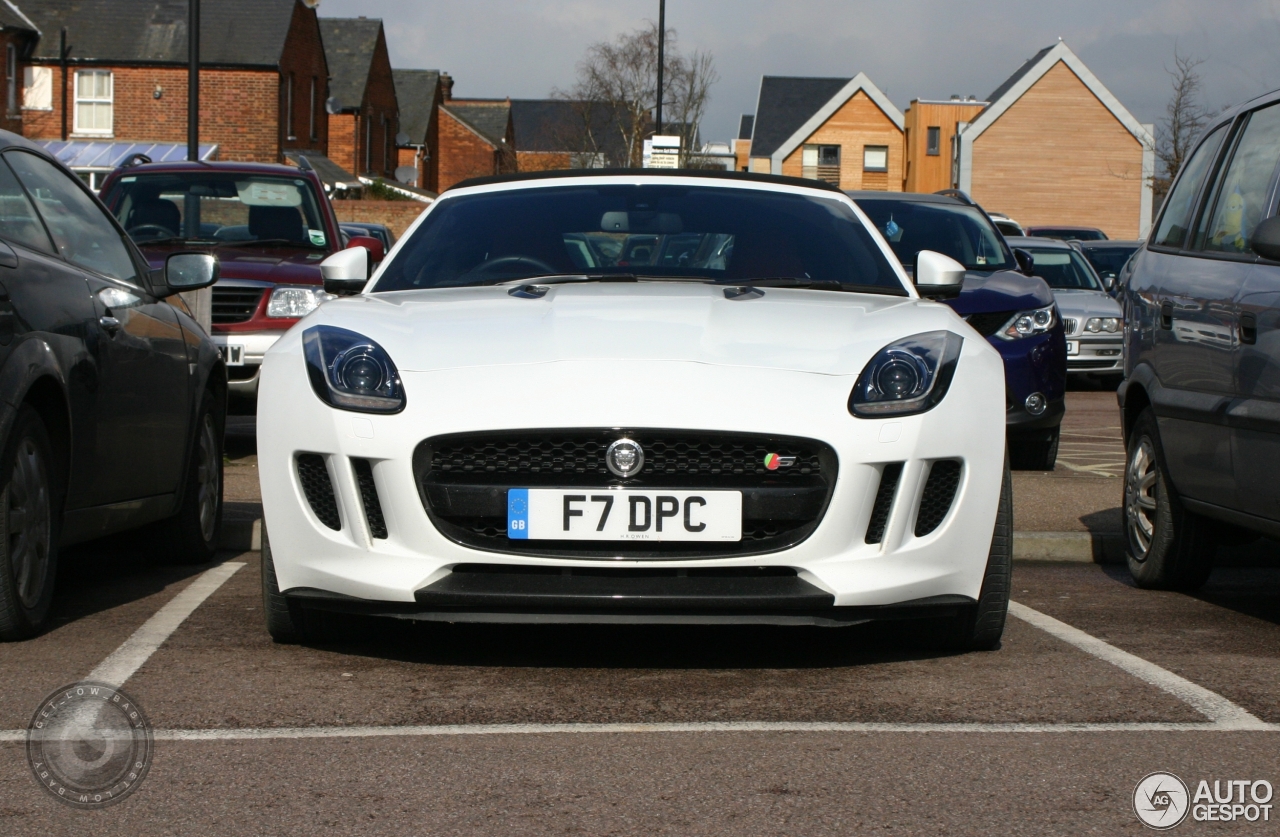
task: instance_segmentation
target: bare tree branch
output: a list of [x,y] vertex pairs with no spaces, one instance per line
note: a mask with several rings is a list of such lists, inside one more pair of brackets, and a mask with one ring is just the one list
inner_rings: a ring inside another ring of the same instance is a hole
[[1172,94],[1166,109],[1166,117],[1158,124],[1157,133],[1156,157],[1162,170],[1154,179],[1155,201],[1158,206],[1199,138],[1211,115],[1200,103],[1201,83],[1199,68],[1204,60],[1180,54],[1175,45],[1174,68],[1164,68],[1171,78]]

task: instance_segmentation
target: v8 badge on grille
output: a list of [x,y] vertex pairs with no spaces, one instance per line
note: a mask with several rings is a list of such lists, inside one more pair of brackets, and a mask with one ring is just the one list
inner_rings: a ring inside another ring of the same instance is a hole
[[644,462],[644,453],[640,445],[631,439],[623,438],[615,441],[607,448],[605,456],[607,469],[618,477],[627,478],[635,475],[642,469]]

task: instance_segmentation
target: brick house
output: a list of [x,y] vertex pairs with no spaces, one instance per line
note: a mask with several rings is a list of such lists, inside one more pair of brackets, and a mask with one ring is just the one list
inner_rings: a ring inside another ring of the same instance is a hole
[[443,100],[438,110],[438,139],[439,151],[431,168],[435,171],[435,186],[429,187],[441,192],[467,178],[515,172],[517,168],[510,99],[453,99],[451,83],[443,87]]
[[329,157],[342,168],[364,176],[391,178],[398,163],[396,137],[400,130],[398,100],[381,19],[360,18],[320,18],[320,27],[331,76],[330,84]]
[[626,150],[611,110],[604,103],[554,99],[515,99],[510,102],[516,161],[519,172],[604,167],[611,164],[618,165],[627,158]]
[[988,209],[1006,213],[1023,225],[1057,224],[1099,227],[1112,237],[1131,239],[1146,235],[1151,223],[1154,142],[1152,126],[1139,123],[1062,41],[1039,51],[988,97],[991,103],[958,130],[955,184]]
[[[40,0],[27,3],[25,12],[40,30],[24,71],[21,133],[35,141],[67,140],[56,152],[65,159],[75,158],[81,146],[182,145],[187,141],[187,3],[183,0]],[[222,0],[203,5],[201,27],[200,139],[222,159],[279,162],[288,149],[323,155],[327,147],[328,116],[325,110],[328,72],[314,8],[299,0]],[[59,60],[59,31],[66,27],[68,54],[65,72]],[[108,169],[120,161],[101,154],[102,165]]]
[[750,137],[749,170],[825,180],[847,190],[857,189],[902,191],[904,169],[904,116],[862,72],[853,78],[763,77]]
[[0,128],[16,133],[22,134],[22,105],[24,76],[30,74],[27,57],[37,41],[39,33],[35,24],[15,6],[7,3],[0,3],[0,47],[4,54],[4,63],[0,67],[0,78],[4,95],[3,117],[0,121]]
[[399,147],[397,166],[411,166],[418,171],[417,179],[411,185],[422,189],[435,190],[433,162],[439,154],[437,113],[442,96],[442,79],[449,80],[437,70],[394,69],[393,76],[400,113],[400,130],[408,139],[407,143]]

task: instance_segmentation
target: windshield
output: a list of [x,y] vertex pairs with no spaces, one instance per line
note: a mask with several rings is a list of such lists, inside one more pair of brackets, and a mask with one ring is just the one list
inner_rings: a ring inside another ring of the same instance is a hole
[[906,201],[872,199],[859,201],[859,205],[886,239],[903,265],[913,270],[917,254],[924,249],[939,252],[963,264],[970,271],[988,271],[1013,268],[1013,259],[1000,234],[980,209],[959,204],[929,203]]
[[1034,274],[1044,279],[1051,288],[1067,290],[1103,290],[1100,282],[1081,254],[1075,250],[1053,249],[1029,247],[1025,249],[1034,257]]
[[1063,240],[1096,241],[1106,240],[1107,236],[1099,230],[1087,228],[1067,228],[1034,227],[1026,229],[1025,235]]
[[1094,248],[1085,248],[1085,255],[1098,273],[1103,276],[1117,277],[1125,264],[1137,248],[1135,247],[1102,249]]
[[267,241],[307,248],[323,249],[328,244],[317,198],[307,179],[219,172],[133,174],[119,178],[105,199],[108,206],[135,241],[142,245],[172,240],[226,243]]
[[612,185],[541,187],[442,198],[382,272],[374,291],[473,286],[561,275],[685,279],[731,283],[757,279],[794,279],[800,284],[907,296],[907,292],[870,232],[846,203],[813,196],[735,188],[677,185]]

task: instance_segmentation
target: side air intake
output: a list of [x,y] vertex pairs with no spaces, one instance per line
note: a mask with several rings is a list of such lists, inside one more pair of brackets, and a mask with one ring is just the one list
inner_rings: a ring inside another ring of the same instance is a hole
[[882,542],[891,510],[903,469],[903,462],[885,464],[882,470],[879,484],[865,538],[865,542],[869,544]]
[[296,465],[299,478],[305,496],[314,514],[327,527],[334,530],[341,530],[341,522],[333,485],[324,459],[321,455],[312,453],[301,453],[296,455]]
[[934,531],[942,522],[951,508],[960,482],[961,464],[959,460],[939,460],[932,464],[924,489],[916,519],[915,536],[921,537]]
[[364,511],[371,536],[376,539],[385,539],[389,536],[373,476],[371,463],[367,459],[353,458],[352,463],[356,478]]

